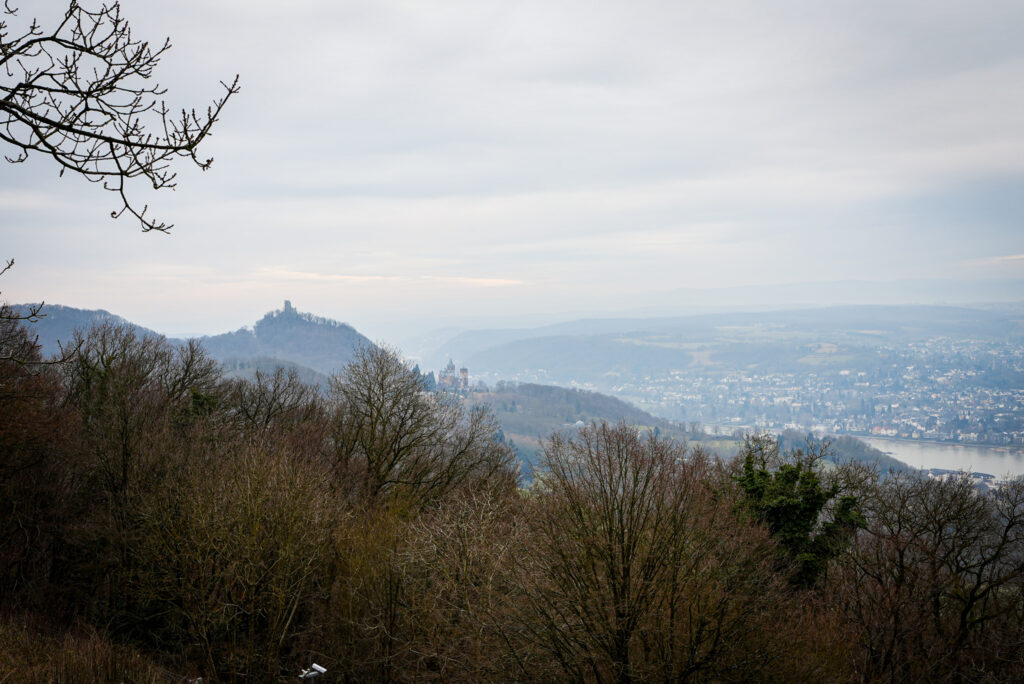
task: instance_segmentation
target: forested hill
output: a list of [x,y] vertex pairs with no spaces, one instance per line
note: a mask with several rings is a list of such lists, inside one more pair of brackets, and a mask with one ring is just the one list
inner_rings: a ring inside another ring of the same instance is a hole
[[[87,331],[95,325],[106,323],[129,326],[140,335],[160,336],[156,332],[138,325],[105,310],[89,310],[47,303],[41,310],[42,317],[35,322],[26,324],[30,334],[36,336],[44,354],[48,356],[59,354],[62,345],[66,346],[73,341],[76,330]],[[15,313],[23,316],[28,314],[33,305],[22,304],[11,306]]]
[[[654,416],[629,403],[598,392],[530,383],[499,382],[486,392],[473,392],[467,398],[468,404],[488,406],[499,420],[503,433],[529,468],[537,459],[543,442],[554,432],[576,429],[580,421],[587,423],[605,421],[611,423],[624,422],[635,427],[648,429],[661,436],[705,447],[728,460],[742,448],[743,438],[707,435],[699,425],[694,432],[677,423]],[[885,475],[894,471],[913,471],[911,467],[851,436],[831,436],[823,439],[830,443],[825,456],[834,463],[858,462],[877,465],[880,474]],[[787,430],[777,438],[782,452],[822,445],[822,439],[805,432]]]
[[821,446],[824,441],[828,443],[827,454],[830,460],[836,463],[856,462],[877,464],[879,473],[884,476],[894,472],[913,472],[915,468],[886,454],[854,436],[843,435],[821,438],[809,433],[793,430],[786,430],[777,437],[780,450],[784,452],[799,449],[805,449],[811,446]]
[[297,311],[287,300],[283,309],[269,312],[250,329],[244,328],[234,332],[201,338],[202,343],[211,356],[223,362],[257,358],[286,360],[328,375],[341,369],[351,361],[355,350],[363,346],[372,346],[372,342],[348,324]]
[[[278,366],[296,369],[304,380],[321,385],[325,377],[343,368],[352,360],[355,350],[373,343],[348,324],[298,311],[286,300],[284,308],[269,312],[250,328],[201,338],[202,344],[211,357],[223,363],[230,375],[249,376],[257,370],[270,370]],[[60,344],[66,345],[72,341],[76,330],[86,332],[95,325],[106,323],[129,326],[140,336],[162,336],[156,332],[104,310],[90,310],[47,304],[42,310],[42,319],[26,325],[31,335],[36,335],[45,355],[54,355],[60,352]],[[25,304],[12,307],[19,315],[27,315],[31,305]]]
[[489,406],[499,420],[505,437],[513,442],[521,457],[529,462],[533,461],[542,441],[556,431],[574,427],[577,422],[587,423],[604,420],[613,423],[623,421],[631,425],[647,427],[662,434],[683,440],[686,436],[674,423],[651,415],[633,405],[610,396],[591,391],[528,383],[515,383],[499,382],[489,391],[472,393],[467,400],[473,404]]

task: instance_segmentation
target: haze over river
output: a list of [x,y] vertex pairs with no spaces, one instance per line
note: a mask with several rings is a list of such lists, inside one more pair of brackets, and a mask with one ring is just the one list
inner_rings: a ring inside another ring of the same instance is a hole
[[863,441],[903,462],[918,468],[936,468],[986,473],[1001,477],[1008,474],[1016,476],[1024,474],[1024,451],[1018,448],[912,441],[881,438],[871,438],[861,437]]

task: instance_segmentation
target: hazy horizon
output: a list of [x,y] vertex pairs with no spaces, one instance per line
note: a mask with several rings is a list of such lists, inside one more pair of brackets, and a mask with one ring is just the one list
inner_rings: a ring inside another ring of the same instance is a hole
[[[295,3],[184,0],[178,3],[135,2],[122,8],[137,38],[174,43],[155,74],[172,107],[203,107],[218,94],[218,81],[241,73],[241,86],[199,154],[217,159],[207,174],[182,167],[178,190],[145,195],[153,214],[176,225],[171,235],[142,234],[131,220],[110,220],[115,196],[70,175],[60,179],[51,160],[37,157],[22,165],[0,164],[0,256],[18,262],[0,281],[3,299],[105,309],[160,332],[215,334],[250,324],[288,298],[303,310],[350,323],[374,339],[391,339],[485,320],[524,326],[597,315],[670,315],[717,307],[784,307],[853,302],[858,281],[867,303],[894,297],[905,303],[1024,300],[1024,47],[1018,38],[1024,10],[1020,3],[706,3],[393,3],[311,0]],[[38,0],[20,12],[50,26],[68,3]],[[958,282],[998,296],[957,301]]]
[[[759,287],[711,288],[648,293],[647,298],[619,308],[607,303],[595,303],[593,309],[582,306],[571,310],[521,313],[471,314],[448,308],[430,316],[393,318],[385,311],[372,312],[356,318],[331,318],[350,325],[376,342],[391,345],[415,357],[460,332],[476,329],[530,329],[587,319],[626,319],[649,320],[707,314],[764,312],[854,306],[945,306],[974,308],[1016,304],[1024,306],[1024,280],[960,281],[904,281],[875,282],[851,281]],[[79,307],[63,302],[51,302],[47,304],[94,310],[103,309],[171,338],[205,337],[250,327],[266,313],[281,310],[286,299],[301,313],[324,316],[323,312],[305,307],[302,302],[283,297],[276,302],[268,302],[264,309],[245,321],[236,314],[215,319],[206,329],[170,329],[150,322],[160,317],[136,319],[105,306]]]

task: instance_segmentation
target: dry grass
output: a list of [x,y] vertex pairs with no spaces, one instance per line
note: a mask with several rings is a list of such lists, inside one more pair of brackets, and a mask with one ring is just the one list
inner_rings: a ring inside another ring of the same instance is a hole
[[134,649],[114,644],[93,630],[87,630],[80,633],[68,632],[57,633],[28,619],[3,615],[0,619],[0,684],[31,681],[54,684],[113,682],[151,684],[183,681],[158,667],[154,662]]

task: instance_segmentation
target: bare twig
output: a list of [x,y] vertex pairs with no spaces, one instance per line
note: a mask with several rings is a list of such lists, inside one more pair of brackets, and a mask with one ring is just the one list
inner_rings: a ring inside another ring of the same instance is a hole
[[175,157],[186,157],[205,171],[214,160],[199,158],[197,148],[208,135],[227,101],[239,88],[237,75],[231,83],[220,82],[224,92],[201,115],[194,110],[182,110],[176,118],[160,96],[166,92],[159,85],[146,83],[171,43],[167,39],[158,48],[134,38],[117,2],[91,11],[72,0],[62,21],[52,31],[44,31],[36,20],[13,37],[7,21],[18,16],[18,10],[6,0],[0,14],[0,138],[18,150],[4,158],[11,163],[22,163],[34,152],[50,156],[59,165],[61,175],[69,170],[117,194],[122,206],[110,213],[115,219],[127,213],[138,219],[143,231],[167,232],[173,226],[147,216],[147,207],[137,208],[127,195],[126,180],[143,177],[156,189],[175,188],[177,173],[170,168]]

